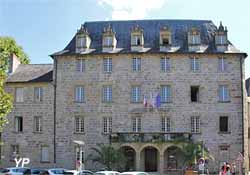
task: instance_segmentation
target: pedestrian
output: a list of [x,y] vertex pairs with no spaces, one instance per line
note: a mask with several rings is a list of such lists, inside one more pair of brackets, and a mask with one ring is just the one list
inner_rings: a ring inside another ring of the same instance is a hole
[[235,163],[232,163],[231,166],[231,174],[234,175],[236,174],[236,167]]
[[220,170],[219,175],[227,175],[226,172],[227,165],[225,161],[223,164],[223,165]]
[[231,175],[230,166],[227,162],[226,171],[226,175]]

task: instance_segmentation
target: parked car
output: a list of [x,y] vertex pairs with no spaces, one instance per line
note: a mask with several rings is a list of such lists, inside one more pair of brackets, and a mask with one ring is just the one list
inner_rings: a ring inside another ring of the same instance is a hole
[[120,173],[116,171],[99,171],[94,174],[96,175],[120,175]]
[[95,174],[91,171],[87,170],[76,171],[78,170],[67,170],[67,172],[66,170],[64,174],[68,174],[72,173],[74,175],[91,175]]
[[9,168],[5,168],[9,170],[10,171],[6,174],[11,175],[30,175],[31,173],[31,172],[30,168],[26,167],[13,167]]
[[11,171],[5,168],[0,168],[0,175],[8,175],[8,172]]
[[50,175],[64,175],[64,174],[67,170],[63,168],[52,168],[54,169],[50,169],[48,170],[49,174]]
[[124,172],[120,174],[123,175],[150,175],[148,173],[144,172],[138,172],[140,171],[136,172],[138,171],[132,171],[130,172]]
[[31,168],[31,175],[38,175],[43,174],[41,173],[48,171],[46,169],[36,168]]

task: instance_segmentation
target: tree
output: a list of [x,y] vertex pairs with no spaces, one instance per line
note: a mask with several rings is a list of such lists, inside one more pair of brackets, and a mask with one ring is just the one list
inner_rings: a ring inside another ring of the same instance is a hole
[[94,152],[94,154],[90,154],[88,158],[88,160],[91,160],[96,163],[97,162],[104,166],[105,169],[110,170],[119,170],[123,169],[125,164],[126,160],[125,156],[121,150],[117,149],[116,149],[110,145],[98,144],[97,147],[91,148]]
[[6,115],[11,111],[12,107],[12,98],[9,94],[4,91],[4,82],[6,77],[6,73],[8,69],[9,58],[11,54],[15,54],[20,60],[20,62],[23,64],[27,64],[29,63],[29,59],[27,55],[23,50],[21,46],[19,46],[13,38],[9,37],[0,37],[0,134],[2,130],[4,125],[7,123]]

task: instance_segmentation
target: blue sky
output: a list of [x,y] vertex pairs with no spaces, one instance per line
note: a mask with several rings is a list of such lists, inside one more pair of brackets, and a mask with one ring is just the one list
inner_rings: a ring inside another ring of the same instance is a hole
[[[229,39],[236,47],[245,52],[250,54],[250,46],[249,41],[250,29],[250,25],[249,21],[250,17],[250,0],[244,0],[231,1],[227,0],[164,0],[21,0],[0,0],[0,35],[7,35],[15,38],[17,42],[21,45],[29,56],[32,63],[52,63],[52,59],[48,55],[52,53],[63,49],[71,39],[80,25],[86,21],[101,20],[149,19],[207,19],[212,20],[217,26],[221,20],[228,28],[228,35]],[[250,77],[250,57],[246,61],[246,77]]]

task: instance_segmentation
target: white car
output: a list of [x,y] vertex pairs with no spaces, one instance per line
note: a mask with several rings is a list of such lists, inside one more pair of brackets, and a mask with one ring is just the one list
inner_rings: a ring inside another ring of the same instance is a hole
[[94,174],[96,175],[120,175],[120,173],[116,171],[99,171]]
[[64,174],[67,170],[63,168],[52,168],[54,169],[49,169],[48,171],[50,175],[64,175]]
[[87,170],[76,171],[78,170],[69,170],[65,171],[66,175],[68,172],[68,174],[72,173],[74,175],[91,175],[95,174],[91,171]]
[[30,168],[24,167],[12,167],[10,168],[5,168],[10,171],[6,174],[11,175],[18,175],[31,174],[31,172]]
[[132,171],[130,172],[124,172],[120,174],[123,175],[150,175],[148,173],[144,172],[138,172],[140,171],[136,172],[138,171]]

